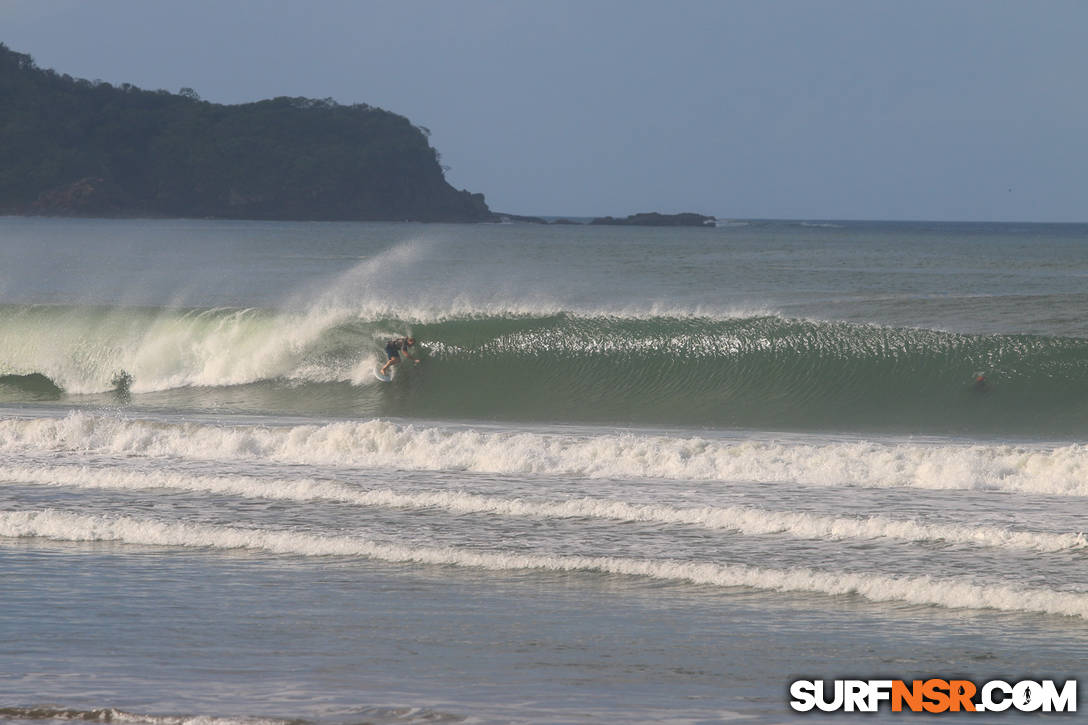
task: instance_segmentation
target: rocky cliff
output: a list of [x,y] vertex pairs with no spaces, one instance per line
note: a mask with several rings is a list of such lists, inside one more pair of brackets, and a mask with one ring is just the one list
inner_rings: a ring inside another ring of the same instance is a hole
[[363,104],[344,106],[327,99],[281,98],[239,105],[222,105],[203,101],[189,88],[178,94],[83,80],[38,68],[30,57],[0,45],[0,213],[93,216],[148,216],[336,220],[495,221],[482,195],[455,189],[446,182],[437,152],[428,144],[428,133],[397,114]]

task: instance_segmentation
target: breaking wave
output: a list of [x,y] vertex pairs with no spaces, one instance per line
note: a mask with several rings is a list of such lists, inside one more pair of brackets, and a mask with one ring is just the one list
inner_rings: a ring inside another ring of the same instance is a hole
[[593,479],[638,478],[707,481],[779,482],[818,486],[908,487],[926,489],[976,489],[1064,496],[1088,496],[1088,446],[1077,443],[1052,446],[863,440],[810,442],[730,439],[638,433],[603,433],[592,435],[556,432],[496,431],[458,426],[402,424],[383,420],[275,426],[164,422],[76,411],[63,417],[11,418],[0,420],[0,451],[15,454],[64,452],[224,461],[267,461],[293,464],[409,470],[462,471],[499,474],[576,476]]
[[514,517],[582,519],[586,518],[692,526],[735,531],[745,535],[784,534],[800,538],[827,540],[886,538],[909,541],[936,541],[999,548],[1051,552],[1088,547],[1085,533],[1044,533],[985,526],[940,525],[883,516],[829,516],[810,513],[774,511],[746,506],[723,506],[677,507],[664,504],[640,504],[590,497],[561,500],[532,500],[481,495],[460,491],[439,491],[404,493],[388,489],[364,489],[338,482],[300,478],[272,480],[246,476],[217,476],[182,474],[169,471],[144,472],[68,466],[1,466],[0,480],[43,485],[115,490],[171,489],[245,497],[302,502],[331,501],[364,507],[446,511],[457,514],[480,513]]
[[[790,430],[844,430],[1080,437],[1088,432],[1088,340],[1024,335],[970,335],[928,330],[754,316],[733,317],[545,314],[482,310],[405,320],[333,309],[296,314],[253,309],[180,310],[25,306],[5,309],[0,319],[0,388],[8,401],[43,394],[87,395],[109,391],[122,371],[132,379],[128,389],[138,402],[140,394],[184,390],[188,400],[210,399],[225,388],[261,386],[265,410],[307,409],[301,401],[328,401],[339,412],[440,418],[727,427]],[[419,339],[424,365],[401,373],[389,390],[375,385],[370,371],[380,362],[385,339],[410,330]]]

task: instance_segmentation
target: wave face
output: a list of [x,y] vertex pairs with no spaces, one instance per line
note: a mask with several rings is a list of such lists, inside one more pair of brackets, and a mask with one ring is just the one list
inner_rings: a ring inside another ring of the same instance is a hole
[[[430,314],[407,320],[333,309],[295,314],[252,309],[168,310],[144,308],[74,308],[34,306],[6,309],[0,324],[0,387],[9,401],[23,395],[85,395],[114,391],[120,370],[131,374],[133,395],[185,390],[185,396],[165,397],[174,406],[184,397],[196,405],[213,405],[219,390],[248,385],[253,409],[481,419],[750,428],[1074,436],[1088,432],[1088,339],[1007,334],[971,335],[930,330],[788,319],[770,315],[729,317],[547,313],[465,312],[447,316]],[[384,339],[408,331],[419,337],[423,366],[401,370],[393,386],[376,387],[370,373],[381,360]],[[983,387],[973,384],[979,372],[987,378]]]
[[[1088,340],[1011,335],[972,336],[924,330],[781,319],[770,315],[735,319],[574,317],[564,315],[520,320],[494,319],[418,327],[420,337],[430,340],[444,380],[463,380],[463,384],[428,388],[436,412],[470,411],[477,416],[526,408],[556,419],[795,429],[857,428],[865,429],[1026,432],[1088,430]],[[972,387],[979,371],[988,378],[984,390]]]

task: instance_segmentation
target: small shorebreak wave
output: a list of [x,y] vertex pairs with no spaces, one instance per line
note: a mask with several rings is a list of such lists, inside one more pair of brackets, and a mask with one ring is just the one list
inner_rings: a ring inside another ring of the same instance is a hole
[[59,707],[50,705],[39,705],[24,707],[0,707],[0,718],[19,721],[75,721],[105,723],[122,723],[126,725],[305,725],[308,721],[302,720],[249,717],[232,718],[228,717],[140,714],[109,707],[84,709]]
[[491,431],[444,425],[407,425],[384,420],[348,421],[306,425],[276,426],[162,422],[72,411],[67,416],[0,419],[0,450],[25,467],[28,455],[124,456],[226,462],[266,461],[291,464],[429,471],[460,471],[489,474],[570,476],[592,479],[656,478],[666,480],[784,483],[824,487],[834,486],[897,487],[942,490],[987,490],[1058,496],[1088,496],[1088,445],[1073,443],[1060,446],[860,441],[822,441],[734,440],[692,436],[621,433],[580,434],[563,432]]
[[[43,722],[67,722],[74,721],[98,723],[119,723],[123,725],[311,725],[314,721],[295,718],[289,719],[254,716],[166,715],[136,713],[110,707],[94,708],[68,708],[50,705],[0,707],[0,719],[12,721]],[[422,708],[389,708],[373,707],[359,709],[355,716],[364,718],[367,723],[443,723],[462,722],[464,717]]]
[[[119,374],[130,375],[132,395],[188,391],[161,402],[177,404],[231,387],[260,386],[262,410],[288,413],[308,408],[297,401],[337,399],[340,412],[444,418],[802,430],[841,430],[1077,437],[1088,433],[1088,339],[1009,334],[972,335],[922,329],[788,319],[770,315],[731,317],[502,312],[486,310],[405,320],[342,310],[312,311],[302,314],[250,309],[179,310],[34,307],[8,308],[0,319],[0,390],[6,399],[106,393]],[[370,376],[387,338],[407,331],[418,337],[424,365],[402,373],[395,385],[380,389]]]
[[1088,540],[1084,533],[1044,533],[980,525],[945,525],[885,516],[830,516],[803,512],[777,511],[745,506],[695,506],[677,507],[666,503],[644,504],[587,496],[563,500],[514,498],[447,490],[407,493],[389,489],[367,489],[339,482],[310,479],[266,479],[243,476],[205,476],[164,471],[145,472],[66,466],[0,466],[0,485],[8,481],[26,484],[90,489],[130,491],[164,489],[303,503],[330,501],[368,508],[440,510],[455,514],[485,514],[507,517],[565,519],[592,519],[622,522],[643,522],[735,531],[747,535],[781,534],[816,540],[863,540],[883,538],[905,541],[927,541],[1049,553],[1072,550],[1088,551]]
[[899,602],[914,605],[1030,612],[1088,618],[1088,594],[1037,588],[1026,589],[998,584],[980,584],[967,577],[892,576],[798,568],[782,569],[677,560],[517,553],[449,547],[435,548],[384,544],[357,537],[186,523],[167,523],[144,518],[91,516],[52,510],[0,512],[0,536],[10,538],[32,537],[75,542],[114,542],[137,545],[210,549],[246,549],[284,555],[312,557],[354,557],[394,563],[463,567],[493,571],[538,570],[565,573],[585,572],[638,577],[665,582],[834,596],[853,595],[873,602]]

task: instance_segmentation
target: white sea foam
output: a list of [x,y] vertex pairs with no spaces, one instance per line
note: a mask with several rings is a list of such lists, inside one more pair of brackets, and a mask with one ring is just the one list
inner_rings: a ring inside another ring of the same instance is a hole
[[[348,379],[354,360],[339,364],[317,364],[306,352],[332,328],[353,318],[341,311],[315,309],[303,314],[269,313],[251,309],[186,311],[166,310],[154,311],[117,309],[108,310],[51,310],[47,320],[39,319],[40,312],[28,311],[8,316],[0,326],[0,373],[17,374],[42,373],[69,393],[82,394],[111,390],[113,377],[122,369],[133,376],[132,391],[137,393],[193,386],[227,386],[280,378],[322,382]],[[376,360],[377,343],[361,350],[359,356]]]
[[39,537],[62,541],[113,541],[139,545],[219,549],[251,549],[286,555],[360,557],[390,562],[467,567],[498,571],[534,569],[561,572],[595,572],[724,587],[743,587],[763,590],[831,595],[856,595],[876,602],[896,602],[952,608],[972,608],[1035,612],[1088,618],[1088,594],[977,583],[966,578],[895,577],[872,574],[821,571],[809,568],[774,569],[682,561],[494,552],[451,547],[435,548],[383,544],[356,537],[317,535],[297,532],[164,522],[148,519],[90,516],[52,510],[0,512],[0,536],[11,538]]
[[1054,495],[1088,496],[1088,445],[1070,444],[1055,447],[981,444],[895,443],[870,441],[806,443],[795,442],[714,440],[696,437],[632,434],[571,435],[533,432],[493,432],[460,427],[407,425],[375,420],[277,427],[156,422],[73,411],[64,418],[0,419],[0,451],[63,451],[214,460],[270,460],[275,462],[416,470],[447,470],[519,475],[542,474],[600,478],[653,478],[701,481],[791,483],[819,486],[911,487],[931,489],[982,489]]
[[798,512],[783,512],[736,506],[680,508],[664,504],[650,505],[588,497],[560,501],[512,499],[454,491],[402,493],[388,489],[365,490],[341,483],[304,478],[292,479],[268,479],[246,476],[208,476],[168,471],[138,471],[67,466],[0,466],[0,481],[115,490],[174,489],[245,497],[306,502],[325,500],[367,507],[411,509],[437,509],[458,514],[479,513],[515,517],[564,518],[589,518],[680,525],[735,531],[745,535],[783,534],[800,538],[828,540],[885,538],[909,541],[936,541],[992,547],[1052,552],[1088,546],[1084,533],[1059,534],[1019,531],[987,526],[948,526],[879,516],[865,517],[836,517]]

